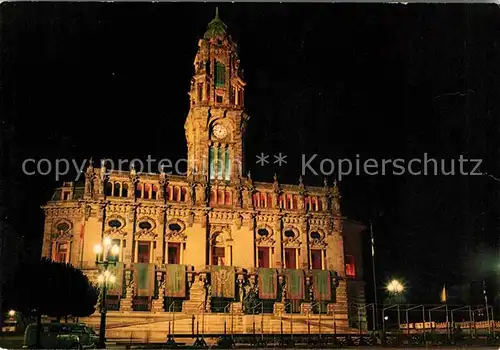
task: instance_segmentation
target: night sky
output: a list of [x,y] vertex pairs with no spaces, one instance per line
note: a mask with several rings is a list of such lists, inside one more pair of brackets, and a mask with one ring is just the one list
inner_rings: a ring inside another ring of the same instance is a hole
[[[271,181],[275,172],[282,183],[297,183],[301,172],[301,155],[318,154],[318,158],[383,159],[432,157],[442,159],[474,158],[483,160],[481,171],[500,177],[499,153],[500,109],[500,8],[494,4],[466,5],[296,4],[221,4],[220,16],[239,45],[241,63],[246,81],[246,109],[251,117],[245,143],[246,168],[255,180]],[[5,197],[3,219],[25,238],[26,250],[37,256],[43,232],[43,206],[57,185],[54,176],[26,176],[20,172],[24,158],[72,159],[127,158],[182,158],[187,154],[183,125],[188,111],[188,93],[198,41],[215,12],[215,4],[3,3],[1,9],[2,174]],[[366,176],[349,175],[340,182],[344,215],[367,224],[372,219],[376,245],[377,276],[379,284],[391,277],[402,277],[408,286],[409,301],[437,303],[441,285],[469,283],[486,278],[493,287],[500,269],[500,256],[498,252],[500,183],[487,175],[479,176]],[[281,152],[287,155],[288,165],[256,166],[255,156],[263,152],[272,155]],[[366,231],[366,279],[369,300],[372,287],[368,236]],[[305,175],[305,184],[322,185],[323,176]]]

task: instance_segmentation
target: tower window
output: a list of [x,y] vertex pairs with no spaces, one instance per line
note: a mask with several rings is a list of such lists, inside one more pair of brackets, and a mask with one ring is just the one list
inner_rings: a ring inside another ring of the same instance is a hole
[[223,171],[222,154],[222,149],[220,148],[218,148],[217,171],[217,179],[223,180]]
[[219,95],[217,95],[216,98],[216,102],[218,103],[222,103],[223,101],[223,96]]
[[217,87],[221,87],[225,85],[225,65],[220,62],[216,62],[215,69],[215,86]]
[[215,179],[215,173],[214,148],[211,146],[209,150],[209,166],[210,180]]
[[224,177],[226,181],[229,181],[230,179],[230,165],[229,150],[227,147],[225,150],[225,160],[224,158],[225,166],[225,175]]

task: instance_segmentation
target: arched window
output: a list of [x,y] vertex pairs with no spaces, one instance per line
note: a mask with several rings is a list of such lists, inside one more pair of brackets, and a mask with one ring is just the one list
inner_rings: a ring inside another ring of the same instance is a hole
[[253,199],[253,204],[255,207],[259,207],[258,202],[259,204],[259,199],[260,197],[258,193],[255,193],[252,195]]
[[136,192],[135,190],[136,198],[142,198],[142,192],[143,186],[142,184],[138,184],[136,187]]
[[267,207],[271,207],[273,202],[272,194],[271,193],[267,193]]
[[293,202],[292,207],[294,210],[298,209],[298,202],[297,197],[295,194],[293,197]]
[[260,200],[260,207],[268,207],[268,204],[266,199],[266,195],[265,193],[261,193],[260,196],[261,197]]
[[218,87],[223,87],[225,84],[225,67],[222,63],[217,61],[215,67],[215,86]]
[[144,197],[145,199],[149,199],[150,197],[151,185],[149,184],[145,184],[144,187]]
[[210,195],[210,203],[211,205],[215,205],[216,203],[216,195],[215,190],[211,190]]
[[287,209],[291,210],[295,209],[295,208],[293,204],[293,195],[287,195]]
[[310,197],[306,197],[304,201],[305,201],[305,207],[307,211],[310,211],[311,209],[311,202]]
[[105,185],[105,195],[108,196],[112,196],[112,193],[113,187],[112,183],[108,182]]
[[158,189],[157,185],[153,185],[152,188],[152,199],[156,199],[157,197]]
[[179,193],[180,195],[179,187],[175,186],[173,188],[173,196],[172,200],[175,201],[179,201]]
[[322,200],[320,199],[318,199],[318,211],[322,211],[323,209]]
[[171,200],[172,189],[171,186],[167,186],[166,189],[166,196],[167,200]]
[[226,191],[225,194],[225,205],[229,205],[227,206],[231,205],[231,195],[229,191]]
[[124,197],[128,197],[128,185],[124,183],[123,185],[122,183],[122,196]]
[[279,207],[282,209],[286,209],[286,204],[285,199],[283,194],[281,194],[279,198]]
[[186,200],[187,195],[187,191],[186,188],[182,187],[181,190],[181,202],[185,202]]
[[221,205],[225,204],[224,203],[224,191],[220,190],[218,190],[217,195],[217,203]]
[[114,187],[113,196],[118,197],[120,196],[120,183],[116,182],[115,184],[114,182]]

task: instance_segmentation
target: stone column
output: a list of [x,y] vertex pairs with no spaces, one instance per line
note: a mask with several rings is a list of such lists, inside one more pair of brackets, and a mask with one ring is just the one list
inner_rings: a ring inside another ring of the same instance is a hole
[[283,255],[282,246],[282,230],[281,217],[279,216],[277,217],[276,217],[274,222],[273,225],[275,244],[275,267],[279,269],[283,267],[283,263],[282,259]]
[[131,205],[128,209],[126,226],[127,234],[125,238],[126,242],[126,246],[123,251],[124,261],[129,262],[135,262],[133,255],[133,248],[134,236],[133,238],[134,229],[133,225],[134,225],[135,212],[136,208],[135,205]]
[[307,217],[303,217],[305,218],[301,218],[300,226],[299,227],[302,245],[301,243],[301,260],[298,264],[299,268],[306,270],[310,269],[309,268],[309,255],[308,232],[308,226]]
[[132,270],[126,268],[125,272],[125,276],[126,296],[120,302],[120,311],[132,311],[132,306],[134,290],[134,282],[132,276]]

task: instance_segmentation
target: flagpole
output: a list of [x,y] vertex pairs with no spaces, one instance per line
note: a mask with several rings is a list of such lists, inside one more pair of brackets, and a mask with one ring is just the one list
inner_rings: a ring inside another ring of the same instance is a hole
[[373,279],[374,293],[374,305],[376,312],[375,322],[374,327],[375,330],[378,330],[378,313],[377,309],[378,305],[377,290],[376,276],[375,259],[374,237],[373,232],[372,222],[371,220],[369,221],[370,225],[371,244],[372,268]]

